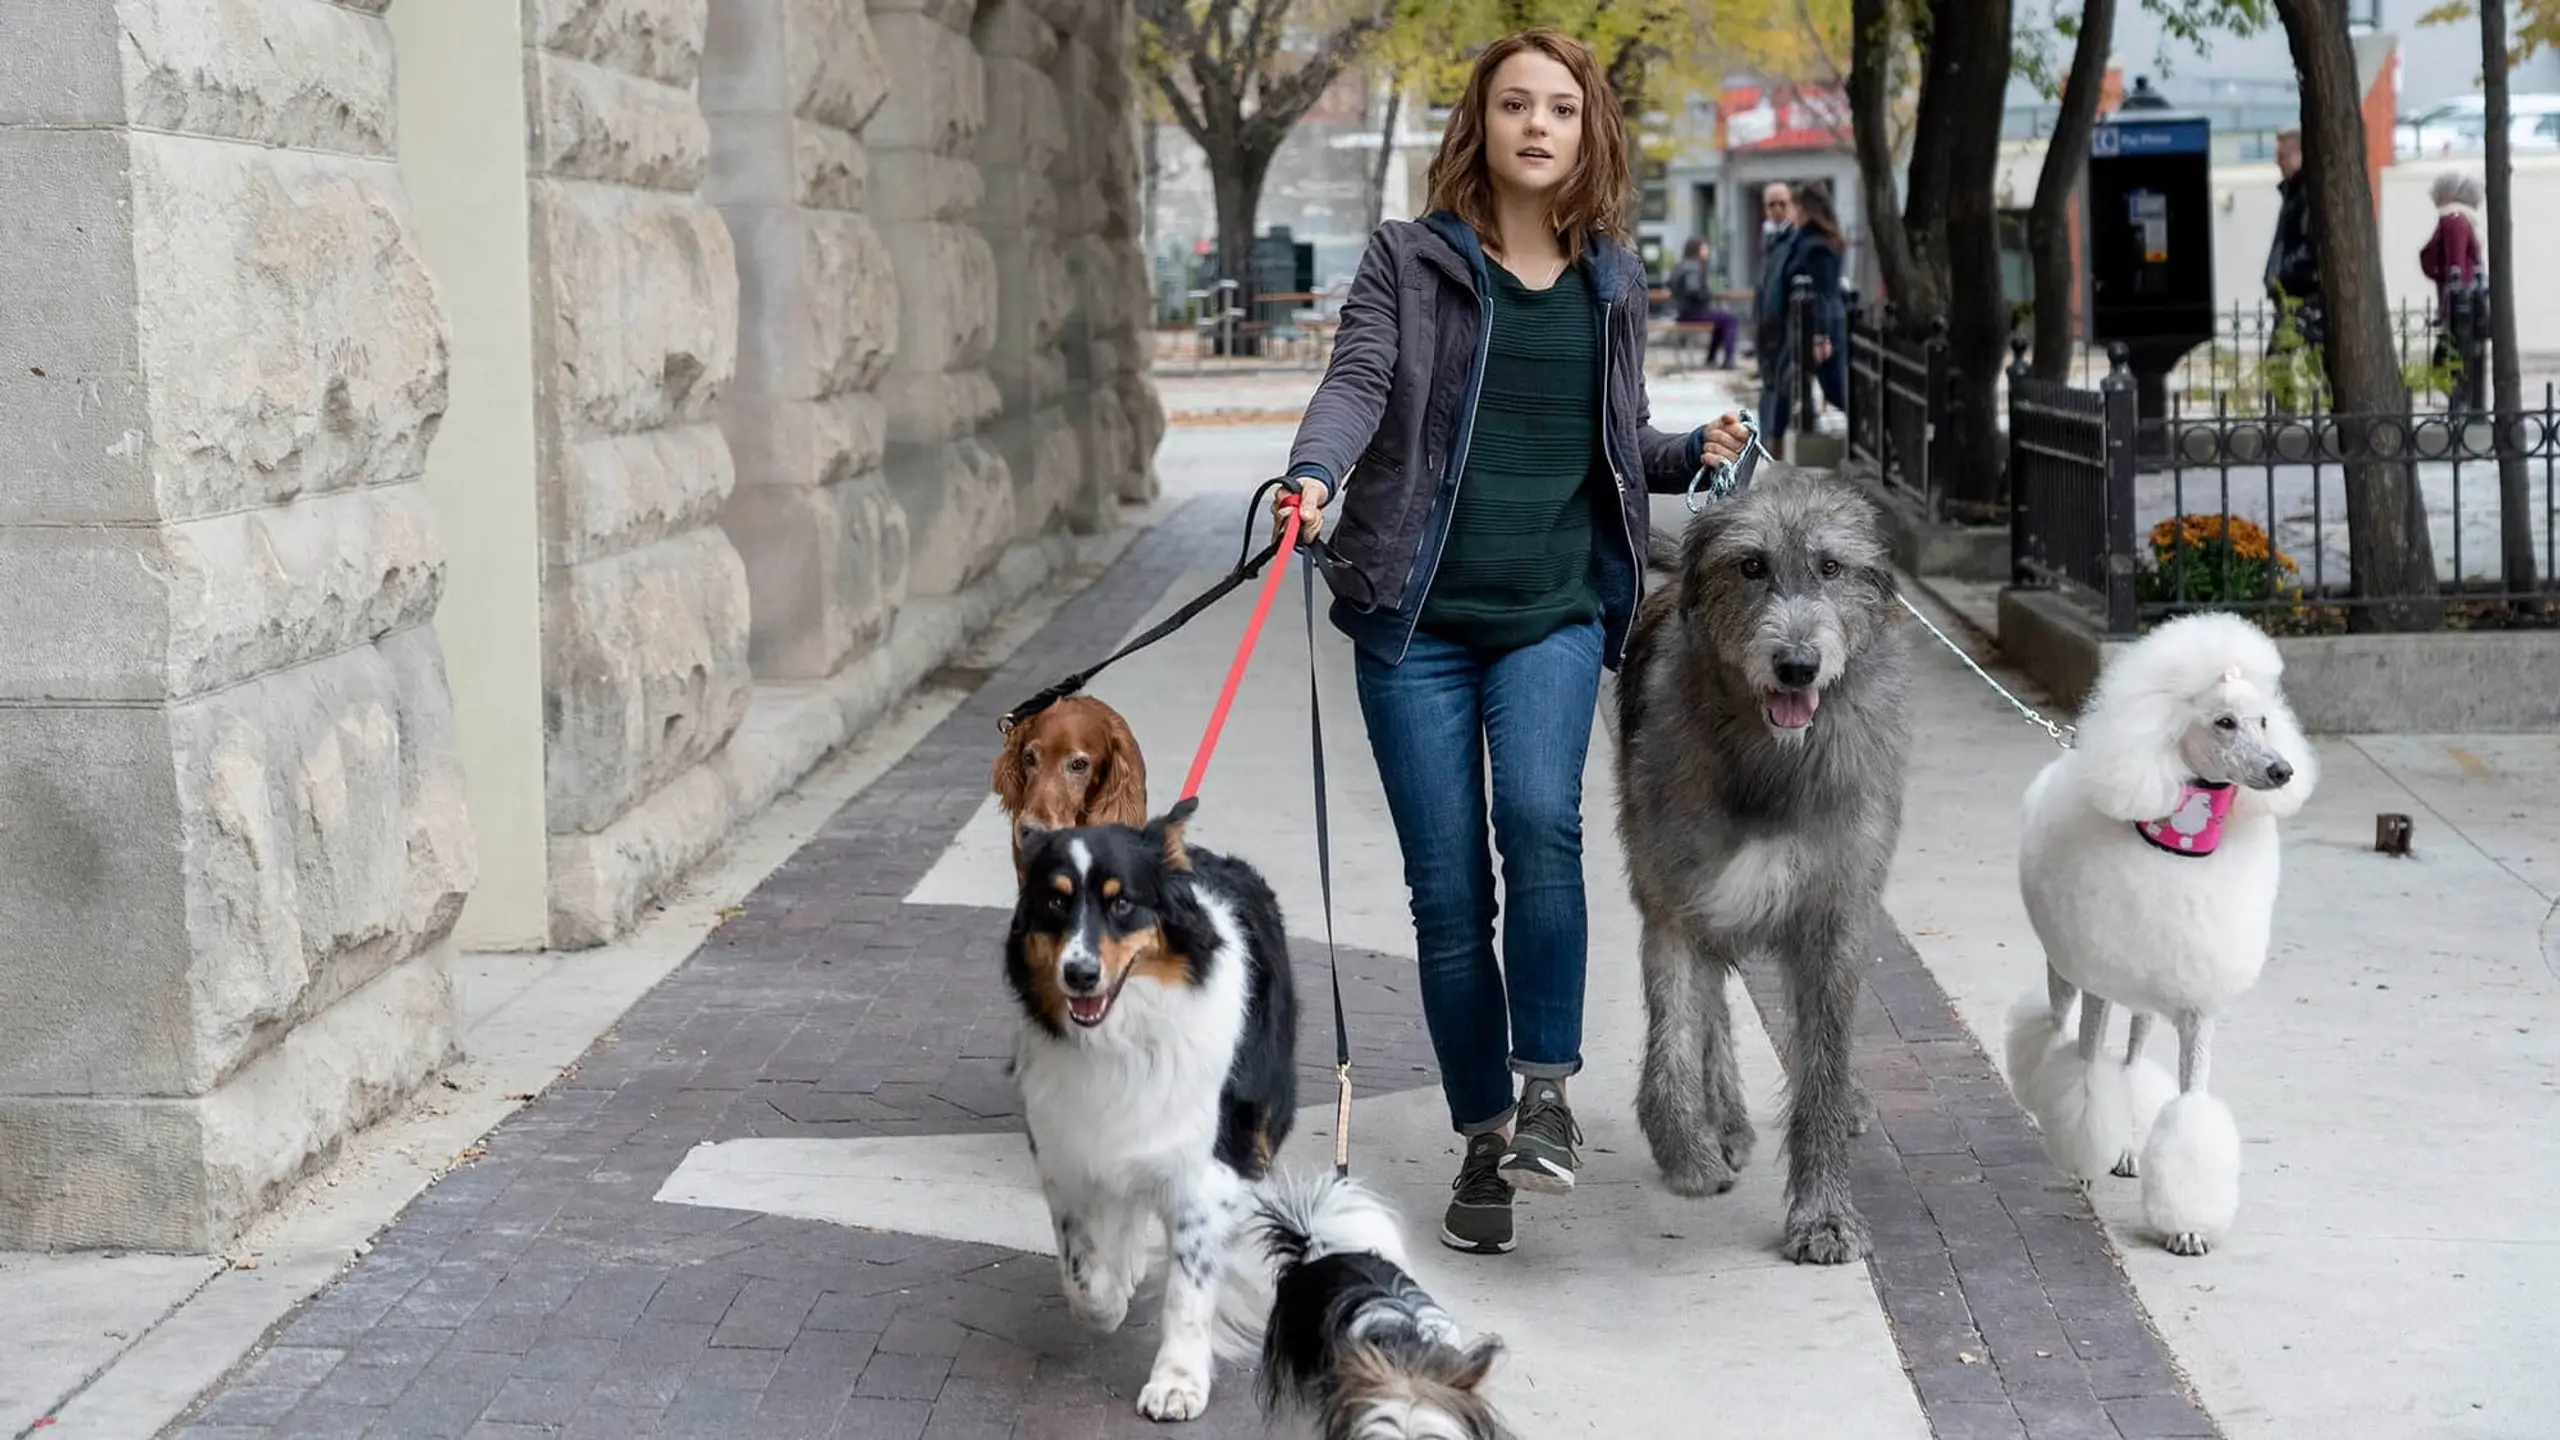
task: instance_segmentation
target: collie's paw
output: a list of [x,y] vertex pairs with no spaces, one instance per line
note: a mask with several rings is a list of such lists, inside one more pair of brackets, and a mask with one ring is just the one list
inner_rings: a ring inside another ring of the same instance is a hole
[[2230,1110],[2207,1092],[2180,1096],[2162,1111],[2149,1134],[2140,1160],[2145,1219],[2173,1253],[2190,1256],[2206,1254],[2211,1242],[2226,1232],[2236,1215],[2243,1148]]
[[1781,1254],[1795,1263],[1827,1265],[1845,1264],[1865,1258],[1872,1247],[1866,1222],[1853,1210],[1844,1210],[1789,1217]]
[[2128,1150],[2119,1156],[2110,1173],[2117,1178],[2138,1178],[2140,1171],[2138,1158],[2133,1151]]
[[1158,1368],[1138,1397],[1137,1408],[1143,1416],[1156,1421],[1186,1421],[1199,1417],[1207,1407],[1210,1389],[1208,1380],[1185,1367],[1169,1366]]
[[1090,1275],[1087,1285],[1067,1285],[1065,1296],[1071,1313],[1079,1322],[1100,1333],[1113,1333],[1125,1320],[1135,1287],[1124,1278],[1108,1271]]

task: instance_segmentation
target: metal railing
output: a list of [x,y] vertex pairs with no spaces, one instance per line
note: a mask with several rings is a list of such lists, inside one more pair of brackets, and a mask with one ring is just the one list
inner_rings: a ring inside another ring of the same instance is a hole
[[[2365,583],[2349,536],[2349,483],[2415,487],[2411,511],[2423,517],[2435,590],[2450,624],[2552,623],[2560,607],[2560,387],[2544,384],[2539,400],[2512,418],[2502,456],[2495,421],[2473,411],[2419,410],[2393,414],[2298,413],[2222,397],[2200,410],[2173,391],[2167,416],[2140,420],[2120,345],[2096,390],[2034,380],[2019,362],[2009,372],[2013,580],[2067,592],[2102,613],[2109,637],[2130,637],[2148,622],[2204,608],[2251,613],[2274,628],[2305,633],[2343,628],[2356,610],[2408,605],[2404,586]],[[2500,482],[2509,464],[2522,481],[2512,494]],[[2506,524],[2510,501],[2523,512],[2519,525]],[[2137,467],[2137,450],[2156,458]]]
[[1947,328],[1942,318],[1919,337],[1902,334],[1894,304],[1885,301],[1877,323],[1871,323],[1868,309],[1853,296],[1847,318],[1846,419],[1851,460],[1871,466],[1881,482],[1916,499],[1932,523],[1946,519],[1945,489],[1950,466],[1945,453],[1953,435],[1947,421],[1954,379]]
[[2008,378],[2012,580],[2022,586],[2044,585],[2074,591],[2103,613],[2108,636],[2130,636],[2140,628],[2133,563],[2134,530],[2136,390],[2120,344],[2112,368],[2095,391],[2032,377],[2023,358],[2013,359]]

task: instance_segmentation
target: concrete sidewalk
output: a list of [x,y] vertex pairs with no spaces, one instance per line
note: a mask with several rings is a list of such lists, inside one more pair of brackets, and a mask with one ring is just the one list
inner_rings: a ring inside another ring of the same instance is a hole
[[[2560,1165],[2558,740],[2321,740],[2329,775],[2291,835],[2276,962],[2227,1028],[2215,1072],[2251,1146],[2238,1231],[2209,1258],[2176,1261],[2140,1234],[2129,1185],[2084,1194],[2050,1169],[1988,1058],[2009,1000],[2041,982],[2013,880],[2017,796],[2051,746],[1920,633],[1919,754],[1858,1046],[1882,1122],[1859,1144],[1857,1188],[1879,1246],[1869,1266],[1814,1271],[1778,1260],[1777,1056],[1751,1016],[1777,1017],[1765,976],[1734,998],[1763,1152],[1731,1195],[1684,1202],[1654,1182],[1631,1110],[1641,1016],[1603,730],[1585,783],[1593,955],[1581,1112],[1588,1171],[1571,1200],[1523,1197],[1519,1251],[1485,1260],[1428,1242],[1457,1160],[1414,998],[1401,870],[1352,697],[1347,647],[1319,629],[1344,969],[1360,1085],[1353,1164],[1405,1211],[1424,1278],[1469,1325],[1506,1336],[1496,1393],[1526,1435],[2159,1436],[2560,1434],[2552,1180]],[[1160,455],[1171,515],[1053,615],[1025,615],[738,847],[642,942],[610,959],[474,959],[475,1054],[457,1083],[297,1200],[256,1270],[204,1258],[0,1258],[0,1319],[21,1342],[0,1355],[0,1430],[56,1436],[145,1437],[229,1369],[175,1429],[187,1435],[712,1435],[1089,1436],[1159,1434],[1131,1406],[1154,1340],[1151,1302],[1108,1340],[1082,1334],[1063,1314],[1003,1061],[1014,1020],[995,967],[1011,880],[985,778],[1000,710],[1175,607],[1232,559],[1250,484],[1279,468],[1286,426],[1175,430]],[[1293,575],[1209,775],[1194,835],[1263,866],[1283,897],[1310,1006],[1301,1048],[1312,1099],[1283,1163],[1325,1163],[1330,1041],[1305,759],[1305,644]],[[1137,725],[1161,806],[1176,788],[1251,600],[1241,592],[1095,685]],[[1261,1435],[1243,1376],[1226,1371],[1198,1437]],[[2416,860],[2369,854],[2374,810],[2417,815]],[[234,1365],[258,1331],[360,1249],[363,1257]],[[1722,400],[1656,391],[1666,425]]]

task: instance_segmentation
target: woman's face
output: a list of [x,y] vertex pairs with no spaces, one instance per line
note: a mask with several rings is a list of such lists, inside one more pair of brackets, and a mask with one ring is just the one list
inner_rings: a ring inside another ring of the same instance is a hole
[[1509,56],[1495,71],[1490,83],[1485,120],[1487,162],[1497,189],[1525,195],[1544,195],[1562,184],[1577,166],[1583,139],[1584,96],[1566,66],[1535,48]]

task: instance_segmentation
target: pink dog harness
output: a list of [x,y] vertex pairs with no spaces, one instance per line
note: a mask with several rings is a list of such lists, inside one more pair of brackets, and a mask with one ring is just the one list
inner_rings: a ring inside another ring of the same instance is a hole
[[2212,784],[2193,779],[2183,784],[2177,805],[2168,816],[2156,820],[2133,823],[2136,830],[2149,844],[2163,851],[2181,856],[2200,857],[2214,853],[2237,790],[2230,783]]

